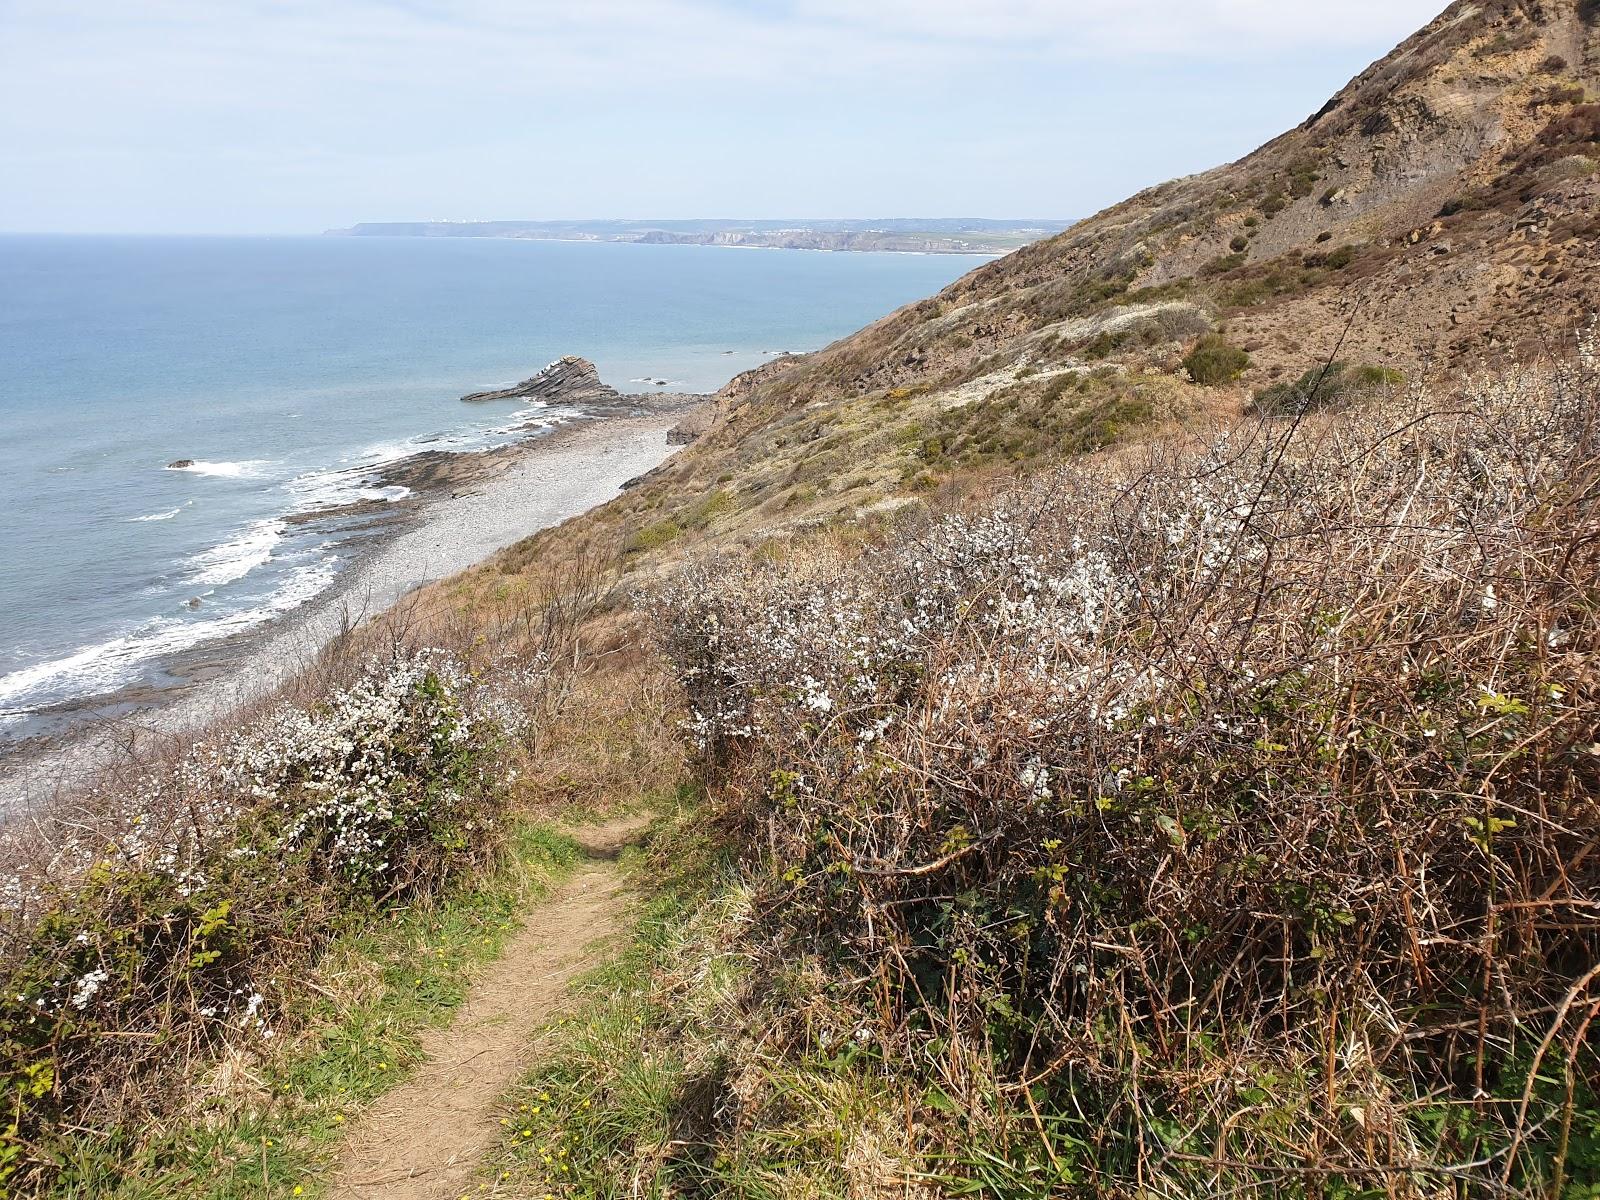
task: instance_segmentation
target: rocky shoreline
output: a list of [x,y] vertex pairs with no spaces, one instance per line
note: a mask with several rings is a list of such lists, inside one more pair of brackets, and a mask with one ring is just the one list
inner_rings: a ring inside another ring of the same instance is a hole
[[288,679],[349,622],[388,609],[417,587],[465,569],[509,543],[582,512],[618,493],[626,483],[658,466],[687,435],[678,427],[697,424],[708,397],[675,393],[628,397],[600,382],[592,364],[577,358],[584,370],[537,374],[523,384],[539,394],[496,397],[576,410],[576,415],[553,426],[529,422],[530,436],[506,446],[475,452],[426,451],[386,466],[377,479],[382,486],[405,486],[411,493],[400,501],[372,501],[289,514],[286,522],[324,527],[349,554],[335,583],[323,595],[261,627],[172,655],[157,681],[53,707],[66,731],[44,733],[0,747],[0,808],[31,802],[134,748],[202,727],[220,713],[260,698]]

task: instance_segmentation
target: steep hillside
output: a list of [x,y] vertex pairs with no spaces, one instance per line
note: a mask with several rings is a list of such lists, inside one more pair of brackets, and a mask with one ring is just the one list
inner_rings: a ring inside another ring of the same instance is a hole
[[710,434],[602,518],[616,529],[650,526],[636,552],[702,529],[764,536],[777,528],[860,517],[974,470],[1058,459],[1181,419],[1239,412],[1257,391],[1294,382],[1337,352],[1353,385],[1441,384],[1465,368],[1565,345],[1600,302],[1600,73],[1600,11],[1591,0],[1463,0],[1356,79],[1302,124],[1238,162],[1146,191],[1056,236],[987,265],[947,288],[814,355],[765,367],[724,389]]
[[1259,361],[1246,380],[1257,383],[1330,350],[1346,313],[1361,304],[1346,350],[1404,366],[1467,360],[1496,347],[1536,348],[1551,332],[1581,319],[1599,293],[1595,240],[1600,231],[1596,156],[1600,155],[1600,48],[1596,10],[1585,0],[1463,0],[1352,82],[1303,124],[1238,162],[1146,191],[1065,232],[964,277],[939,296],[829,350],[795,385],[810,395],[945,381],[992,357],[1057,361],[1103,323],[1156,304],[1188,301],[1223,322]]
[[[528,1075],[467,1138],[487,1153],[359,1183],[496,1196],[1004,1197],[1600,1200],[1600,328],[1600,175],[1600,0],[1459,2],[1298,127],[1239,162],[1146,192],[810,356],[780,359],[735,380],[674,432],[695,442],[607,506],[532,537],[341,636],[275,706],[242,713],[156,762],[133,761],[0,834],[13,874],[0,922],[0,1189],[13,1196],[321,1195],[345,1130],[423,1058],[416,1035],[462,1004],[469,967],[497,954],[534,895],[578,856],[549,814],[655,804],[663,823],[633,866],[638,939],[561,1020],[527,1004]],[[565,359],[503,395],[614,397],[585,360]],[[409,1090],[413,1110],[460,1097]]]

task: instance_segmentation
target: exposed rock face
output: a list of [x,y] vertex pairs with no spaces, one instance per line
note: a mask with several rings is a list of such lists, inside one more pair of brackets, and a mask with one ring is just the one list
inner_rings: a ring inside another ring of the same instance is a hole
[[478,402],[519,399],[556,405],[561,404],[571,405],[600,402],[614,402],[623,398],[615,389],[600,380],[596,366],[587,359],[575,356],[566,356],[552,363],[535,375],[509,388],[469,394],[461,398],[466,402]]
[[716,417],[716,401],[712,400],[697,405],[684,414],[684,418],[666,432],[666,440],[669,445],[687,445],[692,443],[709,430]]

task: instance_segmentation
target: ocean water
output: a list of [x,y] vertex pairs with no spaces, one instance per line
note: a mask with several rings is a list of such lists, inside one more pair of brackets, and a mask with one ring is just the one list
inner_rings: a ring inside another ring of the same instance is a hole
[[908,301],[931,294],[976,264],[956,257],[725,250],[720,248],[452,239],[0,237],[0,742],[59,725],[49,714],[131,686],[169,682],[169,657],[254,628],[309,601],[330,586],[354,549],[349,539],[284,517],[357,499],[397,500],[401,490],[379,488],[378,468],[425,449],[473,451],[525,436],[530,415],[548,426],[566,416],[511,402],[465,406],[459,396],[524,378],[560,354],[583,354],[620,390],[708,391],[778,351],[816,349]]

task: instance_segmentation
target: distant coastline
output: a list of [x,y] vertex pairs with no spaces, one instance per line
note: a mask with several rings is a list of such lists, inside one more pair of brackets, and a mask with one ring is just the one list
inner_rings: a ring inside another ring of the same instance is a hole
[[1074,222],[1052,219],[892,218],[871,220],[764,220],[476,221],[367,222],[327,231],[328,236],[448,238],[497,238],[546,241],[612,242],[648,245],[687,245],[846,252],[993,256],[1004,254],[1069,228]]

